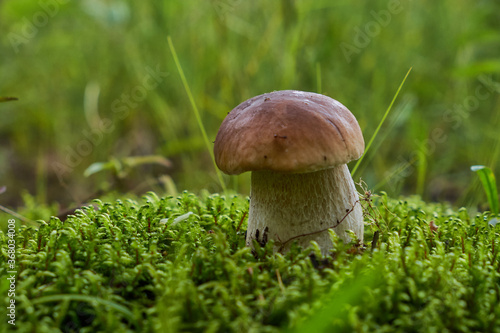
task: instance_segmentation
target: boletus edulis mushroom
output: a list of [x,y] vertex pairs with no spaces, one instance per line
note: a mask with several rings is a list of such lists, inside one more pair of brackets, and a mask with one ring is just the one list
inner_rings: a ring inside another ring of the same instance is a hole
[[275,251],[287,252],[294,240],[306,248],[313,239],[318,243],[324,255],[333,245],[327,229],[333,229],[342,241],[350,241],[350,237],[345,231],[349,229],[362,241],[364,228],[362,209],[356,189],[346,163],[360,157],[364,151],[364,142],[361,130],[356,119],[350,111],[338,101],[324,95],[308,92],[287,90],[268,93],[251,98],[234,108],[223,121],[215,139],[214,152],[216,164],[226,174],[235,175],[251,170],[251,187],[246,244],[252,247],[254,239],[260,242],[271,239],[275,241]]

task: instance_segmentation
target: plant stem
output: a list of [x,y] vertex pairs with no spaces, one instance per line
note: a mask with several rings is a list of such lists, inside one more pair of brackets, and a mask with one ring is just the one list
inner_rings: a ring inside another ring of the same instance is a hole
[[366,156],[371,146],[381,127],[388,115],[397,97],[409,74],[412,69],[412,67],[410,67],[394,96],[382,119],[378,125],[378,126],[371,138],[365,150],[365,152],[362,156],[357,162],[351,172],[351,176],[353,176],[364,157],[365,156]]
[[166,37],[175,63],[183,84],[189,99],[194,112],[204,140],[208,151],[210,155],[219,181],[222,188],[223,192],[226,192],[226,187],[221,173],[216,165],[213,150],[211,147],[210,142],[207,135],[200,115],[194,99],[185,76],[176,53],[172,40],[170,36]]

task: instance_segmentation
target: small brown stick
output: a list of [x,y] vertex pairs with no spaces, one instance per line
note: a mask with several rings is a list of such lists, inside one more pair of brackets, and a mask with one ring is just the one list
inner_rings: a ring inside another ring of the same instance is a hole
[[240,221],[236,230],[236,232],[240,232],[239,231],[244,220],[247,214],[247,212],[245,211]]

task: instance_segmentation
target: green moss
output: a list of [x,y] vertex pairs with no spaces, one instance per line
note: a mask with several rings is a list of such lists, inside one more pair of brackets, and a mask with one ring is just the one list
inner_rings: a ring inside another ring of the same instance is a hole
[[[303,251],[295,247],[286,255],[272,254],[270,243],[252,253],[244,244],[248,200],[239,196],[206,195],[201,198],[186,192],[180,196],[160,198],[151,192],[139,201],[119,200],[109,203],[96,200],[96,207],[85,207],[65,221],[53,218],[38,229],[22,226],[17,232],[16,328],[20,331],[55,332],[77,332],[177,331],[272,332],[287,329],[294,331],[355,331],[359,332],[500,331],[500,264],[498,257],[500,227],[487,225],[487,214],[470,218],[465,208],[456,212],[445,206],[424,204],[417,197],[394,201],[383,194],[363,202],[367,222],[365,245],[341,243],[332,232],[332,240],[335,244],[330,256],[322,259],[316,244]],[[7,249],[2,245],[0,273],[0,293],[4,305],[7,300]],[[10,328],[2,305],[1,329]],[[0,233],[1,244],[6,244],[7,234]],[[432,231],[431,220],[439,228]]]

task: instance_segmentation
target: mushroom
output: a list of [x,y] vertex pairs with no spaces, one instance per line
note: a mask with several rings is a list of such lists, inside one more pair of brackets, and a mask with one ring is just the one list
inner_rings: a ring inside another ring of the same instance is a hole
[[364,151],[364,142],[361,130],[353,114],[341,103],[329,97],[314,93],[289,90],[268,93],[251,98],[234,108],[223,121],[215,139],[214,149],[215,161],[220,170],[229,175],[235,175],[251,170],[251,188],[246,245],[252,247],[255,239],[261,244],[272,238],[275,242],[274,252],[287,252],[294,240],[306,248],[312,240],[317,242],[324,255],[334,246],[327,229],[333,229],[340,238],[348,243],[351,237],[344,231],[351,230],[362,242],[364,228],[362,211],[357,192],[346,163],[360,157]]

